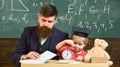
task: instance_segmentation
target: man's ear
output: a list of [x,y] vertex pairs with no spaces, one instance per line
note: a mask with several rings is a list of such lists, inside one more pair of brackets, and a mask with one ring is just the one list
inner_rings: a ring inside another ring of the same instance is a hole
[[37,14],[38,18],[38,20],[41,16],[41,14]]
[[37,20],[39,20],[40,16],[40,14],[36,15],[38,16]]
[[57,18],[55,20],[55,24],[58,23]]

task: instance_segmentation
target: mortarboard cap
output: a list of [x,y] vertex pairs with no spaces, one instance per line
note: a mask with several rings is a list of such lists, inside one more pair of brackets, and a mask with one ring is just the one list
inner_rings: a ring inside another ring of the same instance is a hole
[[74,27],[72,28],[73,34],[74,35],[75,35],[83,37],[88,37],[89,33],[90,35],[90,30],[87,28]]

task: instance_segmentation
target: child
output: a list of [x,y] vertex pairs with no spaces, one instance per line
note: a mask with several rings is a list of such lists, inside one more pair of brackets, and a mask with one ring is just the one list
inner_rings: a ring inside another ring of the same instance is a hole
[[68,39],[61,42],[56,45],[56,48],[58,52],[58,56],[61,56],[63,59],[68,60],[78,60],[83,61],[84,56],[86,55],[86,50],[85,52],[84,47],[87,45],[88,41],[88,36],[90,31],[88,30],[90,29],[85,28],[73,27],[72,32],[73,30],[73,33],[71,37],[71,39]]

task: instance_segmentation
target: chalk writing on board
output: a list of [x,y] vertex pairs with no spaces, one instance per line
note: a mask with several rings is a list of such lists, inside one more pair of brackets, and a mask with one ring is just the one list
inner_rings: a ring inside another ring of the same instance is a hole
[[37,7],[42,6],[47,3],[50,3],[54,5],[53,1],[55,0],[49,0],[46,2],[39,1],[38,3],[38,0],[33,0],[33,7]]
[[[29,10],[21,0],[11,0],[11,7],[12,9],[10,10],[15,11],[29,11]],[[14,3],[15,5],[14,1],[18,1],[18,3],[22,6],[23,6],[24,9],[15,8]]]
[[2,0],[1,2],[2,6],[1,4],[0,8],[1,10],[4,6],[4,0]]
[[[9,0],[11,1],[10,4],[11,2],[11,7],[10,7],[12,11],[29,11],[29,10],[22,1],[23,0]],[[21,4],[18,6],[22,6],[23,8],[24,9],[15,8],[16,4],[15,6],[16,3],[13,2],[18,1],[18,4]],[[2,6],[1,4],[0,9],[4,8],[5,4],[5,0],[2,0],[1,2]]]
[[[89,5],[89,8],[87,9],[85,9],[87,5],[88,6],[89,3],[88,0],[84,0],[84,2],[77,4],[79,3],[75,0],[72,1],[74,2],[71,2],[68,6],[68,12],[64,15],[66,16],[60,16],[59,18],[63,23],[65,20],[68,21],[68,24],[71,25],[71,23],[75,22],[71,20],[75,20],[74,17],[75,17],[79,18],[78,20],[77,18],[78,26],[82,27],[86,27],[92,29],[96,29],[96,32],[101,32],[99,31],[104,30],[105,33],[106,31],[112,29],[114,25],[113,24],[114,20],[110,19],[104,19],[105,21],[104,22],[106,23],[100,23],[104,21],[97,21],[103,18],[103,14],[101,13],[103,13],[107,16],[109,16],[110,12],[110,8],[112,8],[110,6],[112,5],[108,4],[108,0],[104,0],[105,5],[102,6],[104,7],[100,7],[101,9],[98,8],[94,5]],[[92,0],[91,2],[95,4],[99,3],[98,2],[98,0]],[[93,16],[95,17],[93,18],[91,18],[90,15]],[[77,7],[77,10],[75,6],[76,6],[76,5],[80,7]],[[93,20],[88,20],[88,18],[90,18]],[[85,13],[86,10],[88,13]],[[78,17],[83,17],[81,18]],[[83,14],[85,15],[82,15]]]
[[[27,18],[27,14],[22,15],[21,17],[17,16],[12,13],[7,16],[1,16],[1,19],[0,20],[4,22],[1,22],[0,24],[2,24],[11,23],[10,21],[12,21],[12,23],[17,23],[20,24],[18,23],[23,23],[27,24],[28,22]],[[5,21],[6,21],[6,22],[5,23]]]
[[[13,31],[12,28],[19,26],[18,31],[15,32],[17,33],[21,33],[23,28],[28,25],[28,26],[37,25],[37,15],[39,12],[40,7],[47,3],[50,3],[56,6],[58,10],[58,15],[56,27],[60,27],[58,28],[68,33],[70,33],[70,30],[72,30],[68,28],[70,28],[75,25],[75,26],[86,27],[92,30],[92,32],[96,35],[94,36],[100,35],[104,37],[105,36],[100,34],[102,33],[106,33],[110,35],[113,35],[110,37],[118,36],[113,34],[109,34],[112,31],[110,30],[114,31],[117,28],[119,28],[118,20],[117,20],[119,12],[118,6],[119,4],[115,3],[120,0],[115,1],[111,0],[0,0],[0,27],[2,30],[1,29],[0,34],[1,32],[5,33],[9,31],[12,34],[11,32]],[[8,24],[9,29],[3,27],[7,26]],[[7,37],[8,36],[9,38],[9,35],[6,34],[5,36]],[[116,15],[117,13],[117,16],[114,16],[114,14]],[[114,33],[119,33],[118,31]],[[62,27],[58,26],[61,25],[62,25]],[[15,33],[15,37],[17,36]],[[118,7],[116,8],[114,8],[114,7]],[[1,34],[0,37],[2,36]],[[5,31],[2,31],[3,30]],[[14,37],[14,34],[13,35]]]

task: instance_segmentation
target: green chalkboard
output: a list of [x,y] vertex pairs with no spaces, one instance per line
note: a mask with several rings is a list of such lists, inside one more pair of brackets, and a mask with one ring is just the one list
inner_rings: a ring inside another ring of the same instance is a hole
[[38,14],[41,7],[43,5],[47,3],[49,3],[53,4],[57,7],[58,13],[58,15],[56,27],[67,33],[71,34],[71,30],[72,26],[75,26],[86,27],[90,29],[91,29],[91,33],[90,37],[93,38],[99,37],[102,38],[120,38],[120,0],[0,0],[0,38],[18,38],[20,37],[22,32],[23,32],[24,27],[31,26],[35,26],[38,24],[37,19],[37,14]]

